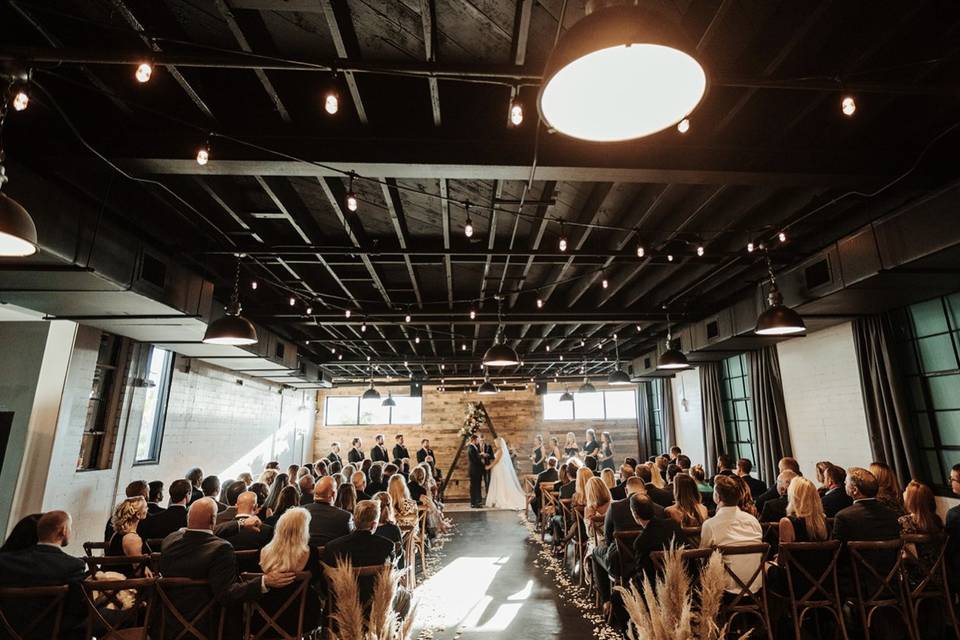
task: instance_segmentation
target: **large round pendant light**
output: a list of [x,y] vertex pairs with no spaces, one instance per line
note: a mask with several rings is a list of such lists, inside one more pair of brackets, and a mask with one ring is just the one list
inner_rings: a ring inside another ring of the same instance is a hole
[[657,370],[681,370],[690,368],[689,362],[684,354],[673,342],[672,337],[669,317],[669,313],[667,316],[667,327],[666,350],[658,357]]
[[240,262],[243,254],[237,254],[237,261],[235,275],[234,287],[229,305],[224,309],[227,314],[208,325],[202,343],[235,346],[242,346],[256,344],[258,340],[256,329],[250,321],[240,315],[242,311],[239,298]]
[[[28,212],[17,202],[0,192],[0,257],[24,257],[32,255],[37,251],[38,238],[35,224]],[[5,120],[9,102],[5,93],[0,92],[0,190],[8,180],[3,164],[5,158],[2,146],[3,124]]]
[[614,370],[607,376],[607,384],[617,386],[632,384],[629,375],[620,368],[618,344],[618,337],[614,334],[615,356]]
[[372,379],[368,388],[362,395],[362,400],[379,400],[381,396],[379,392],[374,388]]
[[640,138],[675,125],[695,109],[706,91],[707,79],[703,66],[692,54],[693,49],[677,23],[655,11],[631,5],[608,6],[612,0],[587,0],[587,15],[564,34],[548,60],[538,102],[541,115],[551,128],[572,137],[592,141],[619,141]]
[[768,335],[772,336],[800,334],[806,331],[805,323],[797,312],[783,304],[783,297],[777,286],[770,261],[767,255],[767,263],[771,284],[768,294],[768,301],[769,307],[760,314],[757,320],[755,331],[756,335]]
[[520,364],[520,359],[515,350],[505,343],[503,335],[501,312],[502,297],[497,296],[498,306],[498,322],[497,333],[494,344],[485,352],[481,362],[484,367],[496,366],[494,367],[515,366]]

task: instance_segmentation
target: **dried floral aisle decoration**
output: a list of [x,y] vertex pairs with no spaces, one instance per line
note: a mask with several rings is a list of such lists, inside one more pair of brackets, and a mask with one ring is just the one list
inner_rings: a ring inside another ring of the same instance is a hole
[[336,566],[326,569],[335,604],[330,615],[336,629],[335,633],[331,631],[331,640],[410,640],[415,611],[411,608],[405,619],[401,620],[393,606],[401,573],[387,566],[376,576],[369,619],[365,615],[360,600],[358,580],[354,575],[352,565],[348,560],[338,559]]

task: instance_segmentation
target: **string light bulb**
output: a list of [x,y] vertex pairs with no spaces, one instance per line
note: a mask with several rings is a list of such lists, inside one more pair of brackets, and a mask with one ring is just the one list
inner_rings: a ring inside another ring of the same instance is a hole
[[405,321],[405,323],[410,323],[412,319],[411,315],[410,314],[406,314],[404,319]]
[[848,117],[852,117],[855,113],[857,109],[856,101],[852,95],[847,95],[842,98],[841,103],[841,110],[843,114]]
[[476,311],[472,309],[471,309],[469,313],[469,317],[471,320],[475,320],[476,318]]
[[339,109],[339,94],[335,86],[331,86],[324,96],[324,110],[330,115],[336,115]]
[[778,234],[778,238],[781,243],[786,242],[787,238],[786,232],[782,231],[781,230]]
[[608,279],[607,278],[603,278],[602,281],[602,288],[604,289],[608,289],[609,285]]
[[465,206],[466,218],[464,229],[464,233],[467,238],[471,238],[474,233],[474,228],[471,217],[469,212],[470,204],[466,202]]
[[152,65],[147,62],[142,62],[137,67],[135,73],[135,79],[142,84],[149,82],[151,78],[153,70]]
[[672,262],[674,261],[674,257],[672,254],[668,254],[667,256],[668,262]]
[[542,298],[538,298],[536,302],[536,305],[538,309],[542,309],[544,304],[544,302]]
[[25,90],[21,89],[15,93],[12,102],[13,109],[18,112],[24,111],[29,106],[29,96]]
[[684,118],[677,124],[677,129],[679,133],[684,134],[688,132],[690,128],[690,122],[688,118]]
[[346,309],[345,312],[345,317],[349,319],[351,316],[351,311],[350,309]]
[[210,144],[206,143],[200,147],[197,152],[196,159],[197,164],[201,166],[205,166],[209,161],[210,153],[209,145]]
[[701,257],[705,254],[705,249],[703,245],[698,245],[696,251],[697,251],[697,255]]
[[295,298],[291,296],[289,299],[289,304],[291,307],[296,305],[296,300]]
[[312,312],[313,310],[311,306],[308,306],[306,309],[306,315],[312,315]]
[[256,280],[252,280],[250,284],[252,290],[256,290],[258,287],[258,283]]
[[511,101],[509,111],[509,115],[510,123],[515,127],[519,126],[522,124],[524,117],[523,106],[518,97],[514,97]]
[[551,350],[551,348],[549,344],[547,345],[546,346],[546,352],[550,352]]
[[750,241],[747,245],[747,251],[750,253],[754,252],[755,248],[754,242]]
[[421,340],[419,335],[417,335],[414,340],[415,344],[420,344],[420,342]]
[[642,245],[638,245],[636,252],[638,258],[643,258],[645,255],[645,249]]
[[338,360],[343,360],[343,354],[339,354],[338,356]]
[[350,177],[348,190],[345,197],[346,205],[347,209],[352,212],[356,212],[358,209],[358,202],[357,197],[353,189],[354,176],[351,173]]
[[558,244],[559,251],[566,252],[568,247],[568,243],[567,238],[563,235],[561,235]]
[[363,321],[361,325],[360,330],[362,333],[367,331],[367,325],[365,321]]

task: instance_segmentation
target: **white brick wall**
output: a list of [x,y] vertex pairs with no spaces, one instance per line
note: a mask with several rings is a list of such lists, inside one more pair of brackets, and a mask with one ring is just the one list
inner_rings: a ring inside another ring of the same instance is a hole
[[694,464],[706,464],[701,402],[701,396],[699,374],[696,369],[681,372],[671,381],[674,401],[673,411],[677,430],[678,445],[691,459]]

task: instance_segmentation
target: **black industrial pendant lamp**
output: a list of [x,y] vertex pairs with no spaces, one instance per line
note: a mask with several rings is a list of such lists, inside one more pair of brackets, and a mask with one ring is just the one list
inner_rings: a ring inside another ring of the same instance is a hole
[[691,368],[686,357],[673,342],[672,338],[669,315],[667,313],[667,327],[666,350],[658,357],[657,369],[662,370],[679,370]]
[[696,108],[706,91],[707,77],[702,65],[693,55],[695,49],[676,20],[644,2],[632,0],[586,0],[586,15],[563,34],[548,60],[538,101],[540,113],[549,127],[571,137],[594,141],[622,141],[643,137],[677,124]]
[[622,370],[620,366],[618,344],[618,336],[614,334],[613,338],[615,347],[615,359],[614,368],[608,376],[606,381],[610,385],[618,386],[630,384],[632,383],[628,374]]
[[757,335],[774,336],[799,334],[806,331],[805,323],[797,312],[783,304],[783,297],[777,286],[770,259],[768,254],[766,258],[767,266],[770,279],[770,288],[768,292],[768,301],[769,307],[758,316],[755,332]]
[[497,394],[499,391],[495,384],[490,381],[488,375],[485,376],[484,380],[478,388],[477,393],[484,395],[490,395]]
[[577,392],[583,394],[590,393],[596,393],[596,388],[589,380],[585,375],[583,381]]
[[392,396],[392,392],[388,392],[388,397],[382,402],[382,406],[387,407],[395,407],[396,403]]
[[361,399],[364,400],[380,400],[381,396],[379,392],[375,389],[374,385],[373,374],[373,367],[371,364],[369,374],[370,376],[368,389],[362,394]]
[[484,367],[496,366],[494,367],[514,366],[520,364],[520,359],[516,351],[504,342],[502,319],[501,315],[502,297],[497,295],[498,309],[498,326],[494,344],[485,352],[481,362]]
[[559,399],[560,402],[573,402],[574,399],[572,395],[566,387],[564,391],[561,395]]
[[256,344],[258,340],[256,329],[250,321],[240,315],[242,310],[239,299],[240,265],[243,254],[237,253],[234,287],[229,305],[225,309],[225,315],[208,325],[202,343],[235,346],[242,346]]
[[[26,209],[13,199],[0,192],[0,257],[24,257],[32,255],[37,252],[38,237],[34,222]],[[3,126],[8,110],[8,96],[3,93],[0,97],[0,190],[8,180],[5,173],[4,162],[4,153],[2,144]],[[12,92],[14,84],[9,85]]]

